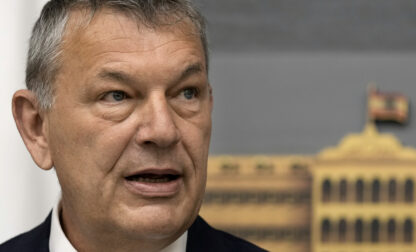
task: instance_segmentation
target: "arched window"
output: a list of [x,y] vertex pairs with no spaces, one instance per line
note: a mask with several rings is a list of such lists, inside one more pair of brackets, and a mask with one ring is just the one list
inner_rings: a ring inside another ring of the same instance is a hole
[[341,202],[345,202],[347,199],[347,181],[344,179],[343,178],[340,182],[339,189],[339,199]]
[[409,243],[413,242],[413,223],[411,219],[406,219],[404,225],[404,242]]
[[377,179],[373,181],[372,186],[372,202],[379,202],[380,200],[380,181]]
[[414,187],[413,185],[413,181],[409,179],[407,179],[405,183],[405,202],[413,202],[413,191],[414,191],[413,187]]
[[323,202],[327,202],[330,201],[331,195],[331,182],[327,179],[323,181],[322,188],[322,200]]
[[391,242],[395,242],[396,238],[395,235],[396,237],[396,224],[394,219],[390,219],[387,224],[387,231],[388,241]]
[[388,198],[389,202],[395,202],[397,197],[397,188],[396,181],[393,179],[392,178],[389,182],[388,187]]
[[355,228],[355,242],[357,242],[361,243],[363,240],[363,223],[361,219],[357,219],[359,220],[356,220],[354,230]]
[[322,242],[328,242],[330,239],[330,231],[331,233],[330,221],[328,219],[324,219],[322,222],[321,227],[321,238]]
[[355,193],[356,195],[356,201],[359,202],[363,202],[364,198],[364,185],[363,180],[359,179],[356,183]]
[[344,242],[346,241],[347,225],[346,221],[345,219],[341,219],[339,223],[338,229],[338,233],[339,237],[338,237],[340,242]]
[[378,242],[379,242],[379,231],[380,225],[378,220],[376,219],[374,219],[371,224],[371,242],[375,243]]

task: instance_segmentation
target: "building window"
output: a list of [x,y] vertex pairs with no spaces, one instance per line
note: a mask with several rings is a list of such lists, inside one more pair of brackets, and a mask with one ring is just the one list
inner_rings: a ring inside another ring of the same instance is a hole
[[372,221],[371,226],[371,242],[375,243],[378,242],[379,242],[379,230],[380,224],[379,226],[379,221],[375,219],[375,220]]
[[340,242],[344,242],[346,241],[347,225],[346,221],[345,219],[341,219],[339,223],[338,229],[338,233],[339,237],[338,237]]
[[356,192],[356,201],[359,202],[363,202],[364,198],[364,185],[363,180],[359,179],[356,183],[356,187],[355,190],[356,188],[355,194]]
[[340,189],[339,192],[339,199],[341,202],[345,202],[347,199],[347,181],[344,179],[342,179],[339,186],[340,186],[339,189]]
[[238,174],[239,172],[239,165],[236,163],[224,163],[221,165],[221,169],[224,174]]
[[329,241],[330,239],[330,231],[331,233],[330,221],[328,219],[324,219],[321,226],[321,238],[324,243]]
[[405,202],[413,202],[413,181],[409,179],[407,181],[406,179],[405,186]]
[[331,197],[331,182],[328,179],[324,180],[324,181],[322,185],[322,201],[325,202],[329,202]]
[[373,181],[372,186],[372,202],[374,202],[375,203],[380,201],[380,181],[376,179],[376,180]]
[[393,179],[392,178],[389,182],[388,187],[388,198],[389,202],[394,202],[398,199],[396,199],[397,189],[396,181]]
[[361,243],[363,240],[363,223],[361,219],[358,219],[355,223],[355,242],[357,242]]
[[259,174],[273,174],[274,172],[274,165],[271,163],[259,163],[256,165],[256,169]]
[[395,242],[396,236],[395,238],[396,234],[396,224],[394,219],[390,219],[388,222],[387,227],[387,231],[388,241],[391,242]]
[[413,242],[413,224],[411,219],[406,219],[404,225],[404,242],[409,243]]

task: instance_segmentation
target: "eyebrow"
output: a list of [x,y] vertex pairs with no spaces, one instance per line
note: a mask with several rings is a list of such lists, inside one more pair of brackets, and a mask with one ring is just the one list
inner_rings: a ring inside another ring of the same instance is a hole
[[100,78],[105,79],[112,80],[121,83],[129,84],[133,84],[135,81],[133,77],[127,73],[124,72],[119,70],[107,69],[103,69],[98,75]]
[[[98,75],[100,78],[115,81],[121,83],[129,84],[130,85],[135,83],[138,81],[131,75],[123,71],[112,69],[103,69]],[[180,77],[176,79],[175,82],[179,82],[185,79],[194,74],[197,74],[202,72],[204,68],[203,67],[201,63],[195,63],[187,66],[183,72],[178,76]]]
[[177,82],[179,82],[194,74],[197,74],[202,72],[203,70],[203,66],[199,63],[196,63],[189,65],[182,73],[178,79]]

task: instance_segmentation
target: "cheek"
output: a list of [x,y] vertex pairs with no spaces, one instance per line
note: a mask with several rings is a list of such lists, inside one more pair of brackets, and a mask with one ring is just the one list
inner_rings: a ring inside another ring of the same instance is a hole
[[67,176],[72,177],[76,181],[95,184],[102,182],[102,178],[111,173],[119,157],[131,138],[132,130],[128,123],[110,124],[109,122],[101,120],[82,120],[78,116],[78,120],[68,120],[63,124],[55,126],[50,138],[52,156],[57,172],[65,173]]
[[211,124],[210,115],[204,117],[198,118],[199,120],[188,122],[182,127],[182,140],[186,150],[188,154],[192,160],[195,173],[199,180],[204,180],[206,176],[206,168],[208,156],[209,147],[211,131]]

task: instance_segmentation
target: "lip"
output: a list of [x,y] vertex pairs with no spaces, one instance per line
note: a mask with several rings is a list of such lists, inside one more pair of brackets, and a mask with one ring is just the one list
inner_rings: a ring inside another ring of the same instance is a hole
[[[180,190],[183,183],[183,178],[182,174],[178,171],[173,169],[147,169],[131,173],[124,177],[124,183],[127,189],[132,193],[139,196],[144,197],[150,198],[159,197],[171,197],[177,194]],[[179,177],[175,179],[167,182],[160,182],[156,183],[140,181],[125,179],[130,176],[140,175],[142,174],[167,175],[174,175]]]
[[182,175],[180,174],[182,173],[177,170],[169,168],[148,168],[150,169],[145,169],[137,171],[134,171],[126,174],[124,177],[135,176],[133,175],[150,174],[160,175],[169,174],[178,176]]

